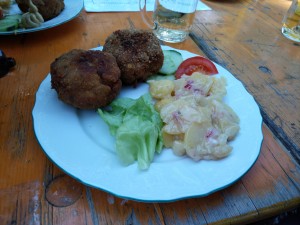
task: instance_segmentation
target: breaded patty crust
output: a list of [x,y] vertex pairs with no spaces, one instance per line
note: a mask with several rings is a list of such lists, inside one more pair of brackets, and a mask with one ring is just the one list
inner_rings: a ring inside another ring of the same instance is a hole
[[121,71],[121,79],[123,84],[132,85],[136,85],[137,82],[144,81],[151,75],[157,73],[162,66],[164,57],[159,41],[155,35],[152,32],[143,30],[132,30],[127,29],[123,30],[118,30],[112,33],[106,40],[102,51],[108,52],[114,55]]
[[120,77],[120,71],[115,58],[112,54],[100,51],[74,49],[57,58],[50,66],[52,88],[56,90],[59,98],[64,102],[80,109],[94,109],[106,106],[114,100],[121,90],[122,84]]

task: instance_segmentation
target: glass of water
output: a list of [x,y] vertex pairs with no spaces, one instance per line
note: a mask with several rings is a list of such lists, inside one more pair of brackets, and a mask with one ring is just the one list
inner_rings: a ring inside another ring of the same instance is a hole
[[155,0],[154,10],[153,13],[152,20],[147,16],[146,11],[146,4],[147,0],[139,0],[140,4],[140,10],[142,14],[142,17],[146,24],[152,28],[154,33],[160,40],[168,42],[175,43],[184,41],[187,37],[192,26],[194,19],[197,6],[198,0]]

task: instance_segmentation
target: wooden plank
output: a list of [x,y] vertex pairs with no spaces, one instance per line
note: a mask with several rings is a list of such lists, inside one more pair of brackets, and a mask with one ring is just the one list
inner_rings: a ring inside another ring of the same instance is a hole
[[[188,220],[190,224],[233,224],[237,224],[241,222],[240,217],[243,214],[243,221],[248,220],[248,219],[259,215],[249,196],[247,191],[241,182],[237,182],[237,183],[221,191],[212,194],[206,197],[197,198],[185,200],[180,201],[171,203],[160,204],[160,206],[162,213],[167,224],[181,224]],[[186,210],[182,210],[183,207]]]
[[160,207],[166,224],[172,224],[177,225],[186,223],[189,224],[207,224],[206,218],[205,217],[202,211],[200,204],[198,204],[199,199],[195,198],[196,199],[191,199],[178,201],[169,203],[163,203],[159,204]]
[[281,160],[287,159],[289,156],[287,152],[282,151],[278,144],[267,145],[273,137],[268,128],[264,128],[265,139],[263,143],[261,153],[255,165],[242,179],[243,184],[247,190],[252,201],[259,213],[261,218],[265,218],[273,216],[283,211],[287,211],[300,206],[299,166],[295,163],[293,163],[293,170],[286,170],[277,162],[279,154],[283,159]]
[[28,224],[39,224],[41,220],[41,216],[40,199],[42,195],[42,184],[37,181],[35,182],[29,182],[7,188],[0,189],[0,203],[1,201],[0,208],[0,224],[21,224],[25,222]]
[[[83,194],[83,196],[79,200],[72,205],[65,207],[54,207],[50,210],[52,218],[50,220],[53,225],[83,225],[81,224],[89,225],[93,225],[98,223],[94,223],[91,217],[90,209],[88,205],[86,203],[86,199]],[[47,224],[46,221],[42,224]]]
[[157,214],[157,210],[154,204],[137,202],[129,200],[122,199],[114,196],[108,193],[93,189],[91,189],[93,205],[97,214],[97,219],[100,224],[111,224],[115,225],[128,224],[164,224],[164,221],[161,221],[162,217]]
[[[265,144],[274,158],[281,167],[283,169],[290,180],[298,189],[300,189],[299,184],[300,186],[300,174],[298,173],[300,170],[300,165],[296,163],[296,162],[287,149],[286,150],[270,130],[266,127],[264,127],[264,133],[265,137],[264,140]],[[272,141],[275,140],[277,141]]]

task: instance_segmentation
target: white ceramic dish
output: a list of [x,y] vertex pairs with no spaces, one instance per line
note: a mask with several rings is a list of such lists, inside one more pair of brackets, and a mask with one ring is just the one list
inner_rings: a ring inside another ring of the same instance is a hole
[[[13,31],[10,31],[0,32],[0,35],[7,35],[16,34],[29,33],[47,29],[60,25],[69,21],[76,17],[81,11],[83,8],[83,0],[75,0],[77,1],[71,0],[64,0],[65,6],[64,10],[56,17],[43,23],[40,27],[34,28],[25,29],[21,28]],[[22,14],[22,13],[15,2],[11,7],[8,14],[13,15],[18,14]]]
[[[216,64],[220,76],[225,76],[228,82],[227,88],[228,93],[224,101],[236,111],[240,118],[240,131],[235,140],[231,142],[233,150],[229,156],[221,160],[215,161],[204,161],[194,162],[190,158],[174,156],[171,149],[165,149],[160,155],[156,155],[154,161],[147,171],[140,171],[136,163],[126,167],[121,165],[115,153],[114,139],[110,134],[107,126],[94,110],[78,110],[58,100],[55,90],[51,89],[51,80],[50,75],[42,82],[36,94],[36,101],[33,111],[34,128],[37,139],[48,157],[59,167],[74,178],[85,184],[105,191],[122,198],[148,202],[161,202],[172,201],[187,198],[205,196],[231,185],[243,176],[254,164],[259,154],[263,137],[262,132],[262,118],[258,107],[252,96],[246,91],[243,85],[226,70],[220,66]],[[137,98],[148,91],[148,84],[141,84],[136,88],[123,88],[120,96],[125,97]],[[179,50],[185,59],[191,57],[195,54]],[[172,49],[167,46],[163,49]]]

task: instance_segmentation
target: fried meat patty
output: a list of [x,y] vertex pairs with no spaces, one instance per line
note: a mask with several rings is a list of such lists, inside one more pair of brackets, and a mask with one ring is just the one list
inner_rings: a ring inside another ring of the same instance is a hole
[[74,49],[69,52],[62,55],[53,61],[50,66],[51,80],[51,87],[56,90],[59,98],[64,102],[81,109],[93,109],[106,106],[114,100],[121,90],[122,84],[120,77],[120,71],[115,58],[112,54],[106,52],[90,50],[85,50]]
[[121,71],[121,79],[123,84],[132,85],[136,85],[136,83],[140,81],[144,81],[151,75],[157,73],[162,66],[164,57],[159,41],[155,35],[151,31],[137,30],[117,30],[110,35],[106,40],[103,49],[103,51],[111,53],[114,55]]
[[[49,20],[59,15],[64,8],[65,7],[64,0],[32,0],[32,3],[37,7],[39,12],[43,17],[45,21]],[[29,6],[29,1],[27,0],[16,0],[16,2],[18,5],[18,6],[23,13],[28,12]]]

